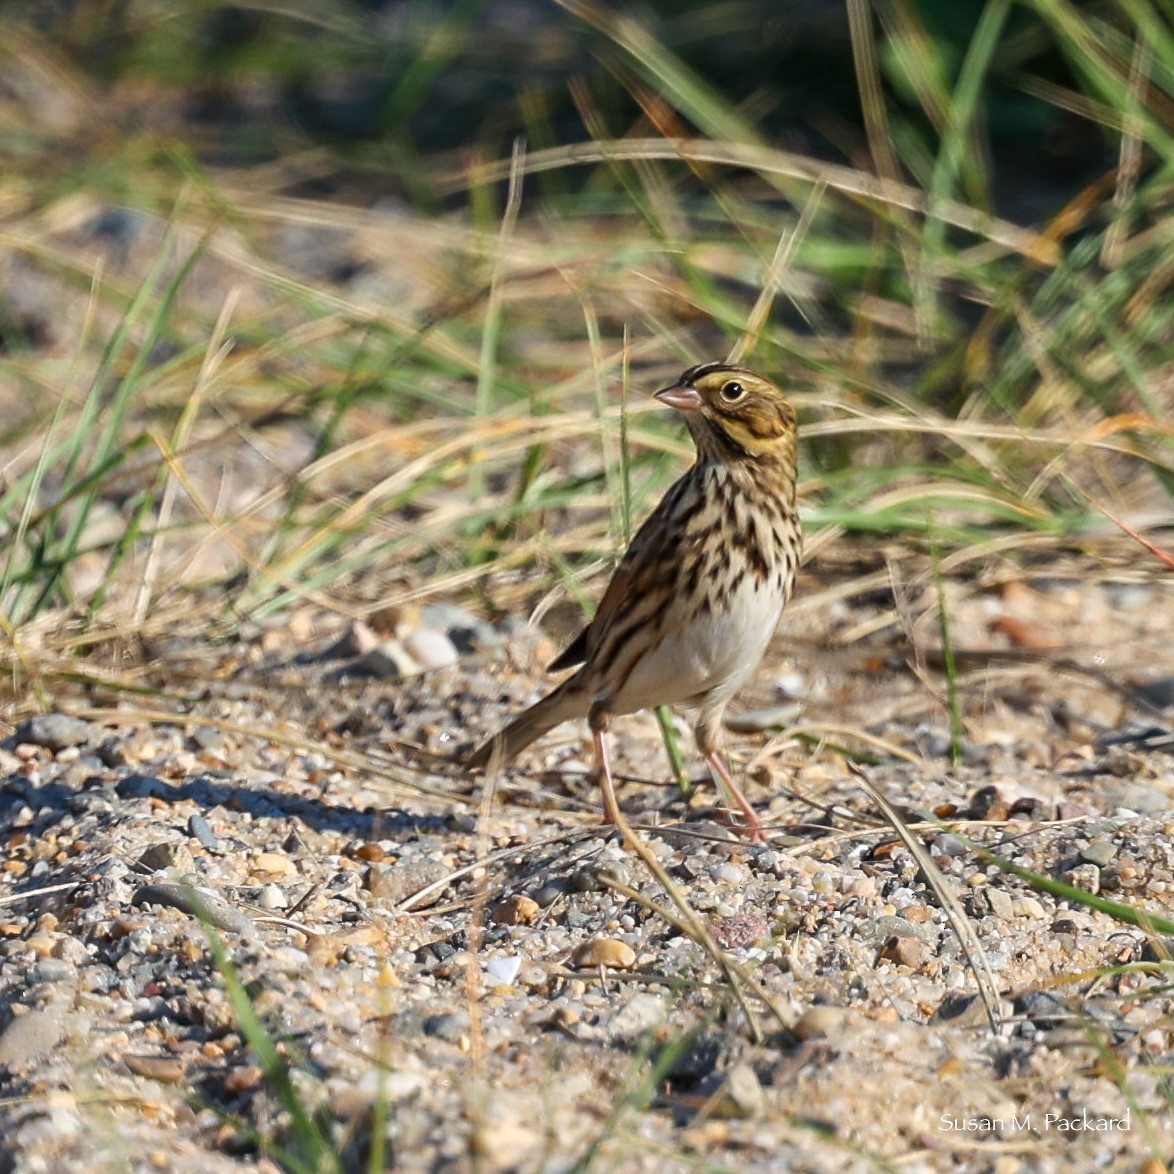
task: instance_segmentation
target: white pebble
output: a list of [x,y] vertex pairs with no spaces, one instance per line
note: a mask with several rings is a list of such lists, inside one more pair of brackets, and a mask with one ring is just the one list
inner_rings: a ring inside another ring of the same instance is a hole
[[433,670],[457,664],[459,657],[457,648],[445,633],[429,628],[420,628],[410,633],[403,641],[403,646],[412,658],[425,670]]
[[513,984],[521,968],[523,959],[517,955],[490,959],[486,965],[486,975],[498,985],[508,986]]

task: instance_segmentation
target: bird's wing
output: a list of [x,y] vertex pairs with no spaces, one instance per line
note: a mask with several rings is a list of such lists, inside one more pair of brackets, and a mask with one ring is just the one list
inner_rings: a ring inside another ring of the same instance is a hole
[[575,667],[583,663],[587,659],[588,636],[591,627],[589,623],[580,632],[568,647],[553,661],[547,667],[547,671],[556,672]]

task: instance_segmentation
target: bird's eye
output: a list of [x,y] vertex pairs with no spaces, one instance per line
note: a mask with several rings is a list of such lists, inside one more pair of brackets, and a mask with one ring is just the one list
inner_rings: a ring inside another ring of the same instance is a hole
[[745,394],[745,390],[742,384],[736,381],[728,381],[721,387],[721,397],[728,403],[733,403],[739,400]]

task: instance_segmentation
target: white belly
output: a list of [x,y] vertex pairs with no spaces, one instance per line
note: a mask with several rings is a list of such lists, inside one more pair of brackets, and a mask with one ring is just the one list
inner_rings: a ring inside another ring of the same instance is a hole
[[685,704],[709,693],[709,700],[729,699],[754,670],[765,651],[780,618],[784,601],[780,594],[747,575],[723,611],[700,616],[687,614],[688,600],[678,600],[670,604],[662,628],[662,641],[636,661],[622,686],[607,699],[610,712],[622,714],[661,704]]

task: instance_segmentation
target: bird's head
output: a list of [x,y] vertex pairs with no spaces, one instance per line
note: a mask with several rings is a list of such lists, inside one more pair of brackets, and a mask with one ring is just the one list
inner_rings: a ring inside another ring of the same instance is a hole
[[687,369],[675,383],[658,391],[655,398],[683,412],[701,457],[719,460],[752,458],[760,461],[775,458],[794,464],[797,429],[796,415],[785,395],[768,379],[744,367],[720,362],[710,362]]

